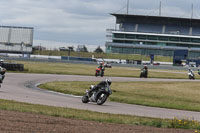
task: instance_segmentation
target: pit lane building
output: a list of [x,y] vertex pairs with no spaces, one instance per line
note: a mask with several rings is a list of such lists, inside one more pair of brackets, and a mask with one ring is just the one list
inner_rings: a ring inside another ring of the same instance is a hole
[[107,36],[109,40],[105,43],[106,49],[106,53],[139,54],[145,55],[149,55],[153,54],[156,55],[169,56],[173,56],[175,50],[188,50],[188,58],[200,58],[200,19],[180,18],[173,17],[153,16],[138,15],[120,14],[110,14],[116,17],[115,29],[107,29],[108,34]]

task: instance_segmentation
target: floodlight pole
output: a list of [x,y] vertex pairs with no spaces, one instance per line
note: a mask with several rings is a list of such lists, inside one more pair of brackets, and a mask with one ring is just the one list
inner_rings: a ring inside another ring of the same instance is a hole
[[70,49],[68,47],[68,60],[69,62],[70,54]]
[[161,12],[162,2],[160,0],[159,12],[159,16],[161,16]]
[[23,57],[23,52],[24,42],[21,42],[21,51]]
[[127,0],[127,14],[128,16],[129,8],[129,0]]
[[193,3],[191,7],[192,10],[191,15],[191,20],[193,17]]

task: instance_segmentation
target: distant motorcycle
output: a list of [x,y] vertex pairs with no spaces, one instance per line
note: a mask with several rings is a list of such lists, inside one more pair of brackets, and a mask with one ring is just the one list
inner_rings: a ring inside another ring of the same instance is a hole
[[5,77],[5,75],[6,69],[1,67],[0,66],[1,71],[0,72],[0,87],[1,89],[1,84],[2,84]]
[[200,69],[198,69],[198,75],[200,75]]
[[96,68],[95,76],[97,76],[95,77],[99,76],[103,77],[104,75],[104,69],[97,67],[99,68]]
[[[112,92],[109,85],[105,88],[101,88],[97,90],[92,91],[92,95],[90,96],[89,97],[88,90],[86,90],[86,94],[82,97],[82,101],[83,103],[94,102],[98,104],[98,105],[102,105],[112,93]],[[94,85],[92,85],[91,84],[90,89],[93,89],[94,87]]]
[[105,62],[104,67],[108,68],[112,68],[111,64],[107,63],[106,64]]
[[148,73],[147,69],[142,69],[140,74],[140,78],[144,78],[142,77],[147,78],[148,74]]
[[195,76],[193,72],[191,71],[189,71],[188,74],[190,80],[193,79],[194,81],[195,77]]

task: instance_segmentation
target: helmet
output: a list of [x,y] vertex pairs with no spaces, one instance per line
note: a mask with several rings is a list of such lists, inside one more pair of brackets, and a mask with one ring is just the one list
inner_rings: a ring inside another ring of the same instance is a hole
[[145,65],[144,68],[147,69],[149,68]]
[[110,86],[112,82],[111,79],[106,79],[106,84],[107,82]]

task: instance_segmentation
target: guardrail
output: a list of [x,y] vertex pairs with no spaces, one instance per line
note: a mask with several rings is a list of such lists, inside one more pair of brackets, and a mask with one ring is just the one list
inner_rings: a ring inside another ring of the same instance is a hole
[[24,64],[11,63],[7,63],[5,62],[1,64],[2,66],[3,67],[7,69],[5,70],[16,71],[24,71]]

